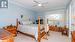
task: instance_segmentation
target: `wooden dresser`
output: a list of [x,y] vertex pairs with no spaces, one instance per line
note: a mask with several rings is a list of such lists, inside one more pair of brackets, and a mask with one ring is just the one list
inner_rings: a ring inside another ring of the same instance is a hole
[[0,29],[0,42],[14,42],[14,40],[13,35],[9,32],[3,29]]
[[49,28],[49,30],[59,32],[63,33],[61,34],[64,35],[68,36],[69,32],[69,29],[65,27],[67,26],[62,27],[58,27],[57,25],[50,25]]
[[8,31],[14,35],[14,36],[17,35],[17,27],[12,25],[9,26],[4,27],[4,29]]
[[72,42],[75,42],[75,31],[72,31]]
[[49,30],[56,31],[58,31],[58,29],[57,25],[51,25],[50,27],[49,25]]

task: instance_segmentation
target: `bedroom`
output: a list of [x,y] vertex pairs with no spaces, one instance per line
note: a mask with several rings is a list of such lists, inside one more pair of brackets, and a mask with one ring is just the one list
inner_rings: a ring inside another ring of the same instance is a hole
[[[37,39],[39,37],[37,37],[39,33],[38,32],[38,28],[36,27],[39,27],[38,23],[39,25],[39,21],[41,25],[42,24],[44,24],[45,27],[46,25],[49,26],[44,29],[48,29],[47,28],[49,29],[49,36],[47,36],[48,34],[43,36],[44,37],[46,38],[41,38],[41,42],[61,42],[59,41],[66,42],[71,42],[71,38],[72,39],[73,39],[72,41],[75,42],[74,39],[73,35],[74,35],[74,32],[75,28],[74,30],[75,25],[74,18],[75,20],[74,10],[75,12],[74,8],[75,10],[75,0],[0,0],[0,28],[3,29],[3,28],[7,29],[9,29],[5,27],[12,27],[10,31],[9,32],[14,32],[15,30],[16,35],[17,34],[14,38],[14,42],[32,42],[30,41],[34,42],[38,40]],[[21,33],[17,33],[17,30],[30,34],[32,34],[37,35],[32,38]],[[25,31],[23,28],[22,30],[23,26],[23,24],[27,24],[27,25],[24,25],[24,27],[27,27]],[[12,29],[13,28],[18,28],[13,31],[12,30]],[[1,2],[4,4],[6,5],[2,6]],[[38,20],[38,16],[40,16],[40,20]],[[28,26],[28,24],[34,24],[34,25],[30,25]],[[66,34],[64,34],[64,31],[66,31]],[[68,29],[63,29],[65,27]],[[34,27],[37,29],[34,30]],[[36,39],[32,39],[35,37]],[[38,26],[34,26],[35,24],[36,25]],[[44,27],[42,25],[40,26]],[[0,40],[1,42],[3,41],[1,40]],[[18,20],[18,25],[17,23]],[[2,2],[6,2],[4,3]],[[72,32],[72,36],[71,34]],[[62,35],[63,33],[63,37]],[[7,5],[6,3],[7,2]],[[18,27],[15,27],[16,26]]]

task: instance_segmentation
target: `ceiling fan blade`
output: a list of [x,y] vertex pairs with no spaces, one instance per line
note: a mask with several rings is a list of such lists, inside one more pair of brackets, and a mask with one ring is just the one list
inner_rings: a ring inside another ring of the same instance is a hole
[[47,9],[47,7],[43,5],[43,6],[40,7]]
[[31,6],[34,7],[38,5],[36,5]]
[[40,3],[34,0],[34,2],[40,4]]
[[41,3],[44,4],[48,4],[48,2],[43,2],[45,3]]

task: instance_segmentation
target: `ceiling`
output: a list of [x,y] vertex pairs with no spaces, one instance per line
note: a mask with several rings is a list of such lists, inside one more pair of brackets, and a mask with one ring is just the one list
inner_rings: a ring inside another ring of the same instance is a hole
[[19,5],[32,10],[35,11],[40,12],[44,12],[53,10],[60,9],[65,9],[68,4],[69,4],[71,0],[35,0],[41,3],[43,3],[48,2],[46,4],[42,4],[45,6],[43,7],[35,6],[34,8],[33,5],[37,4],[32,1],[34,0],[9,0],[9,2]]

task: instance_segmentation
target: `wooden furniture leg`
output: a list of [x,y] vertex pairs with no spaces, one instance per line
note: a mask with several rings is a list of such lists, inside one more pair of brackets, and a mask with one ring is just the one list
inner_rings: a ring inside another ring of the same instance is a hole
[[49,32],[50,31],[46,32],[46,33],[43,38],[44,39],[48,40]]

